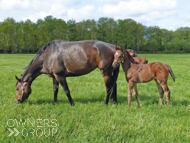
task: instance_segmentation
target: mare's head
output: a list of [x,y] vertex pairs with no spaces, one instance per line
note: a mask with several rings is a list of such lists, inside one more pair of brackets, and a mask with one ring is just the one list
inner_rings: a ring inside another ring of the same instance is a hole
[[24,101],[28,98],[31,93],[31,84],[30,79],[27,81],[23,81],[16,76],[15,77],[17,81],[16,86],[16,88],[17,92],[15,100],[16,103],[19,103],[20,101],[20,103]]
[[121,47],[120,45],[118,50],[117,46],[115,46],[116,53],[115,51],[114,56],[114,60],[112,64],[112,66],[115,70],[120,64],[120,63],[124,63],[124,53],[122,52],[124,52],[122,48]]

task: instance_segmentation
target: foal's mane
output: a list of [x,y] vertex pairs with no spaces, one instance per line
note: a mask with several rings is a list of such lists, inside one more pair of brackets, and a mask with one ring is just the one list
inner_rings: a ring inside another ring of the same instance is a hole
[[38,51],[36,55],[25,69],[24,73],[23,74],[20,79],[22,83],[23,81],[23,80],[26,74],[30,67],[37,58],[43,53],[45,53],[43,52],[47,49],[48,45],[49,47],[50,45],[53,41],[51,41],[51,42],[45,45]]
[[128,56],[131,63],[135,64],[139,64],[136,62],[135,61],[133,58],[133,56],[132,58],[128,51],[124,50],[123,50]]

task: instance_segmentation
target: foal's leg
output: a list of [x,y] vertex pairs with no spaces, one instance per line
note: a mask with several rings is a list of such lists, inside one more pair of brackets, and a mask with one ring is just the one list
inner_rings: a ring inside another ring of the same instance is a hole
[[71,105],[72,106],[74,106],[74,103],[72,97],[70,96],[70,92],[66,81],[65,76],[63,76],[55,75],[56,80],[60,83],[64,90],[66,95],[67,95],[68,98]]
[[57,103],[57,95],[59,86],[59,82],[54,78],[53,79],[53,83],[54,97],[54,102]]
[[128,108],[130,108],[131,104],[132,92],[133,86],[134,88],[134,83],[132,82],[128,82]]
[[164,91],[166,95],[167,99],[167,104],[169,107],[170,103],[170,91],[167,85],[167,83],[162,83],[164,84],[161,84]]
[[158,81],[157,80],[156,78],[155,81],[157,85],[159,92],[160,96],[159,103],[160,106],[162,104],[164,91],[162,87]]
[[134,95],[137,101],[139,107],[141,107],[142,106],[140,102],[138,96],[137,85],[138,84],[134,85],[133,90]]

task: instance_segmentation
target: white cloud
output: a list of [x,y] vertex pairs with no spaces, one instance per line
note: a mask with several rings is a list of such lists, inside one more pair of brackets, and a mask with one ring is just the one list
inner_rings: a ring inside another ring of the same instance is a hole
[[177,28],[185,25],[188,26],[190,24],[188,15],[190,11],[190,1],[184,0],[90,0],[92,1],[86,0],[52,0],[0,0],[0,21],[1,21],[9,17],[13,18],[17,21],[29,19],[35,23],[40,17],[42,19],[47,16],[51,15],[56,18],[60,18],[66,21],[70,19],[73,19],[77,21],[81,21],[87,19],[93,19],[97,20],[101,17],[108,17],[116,19],[114,20],[121,19],[125,19],[130,18],[144,25],[151,26],[158,26],[162,28],[168,28],[175,27]]
[[104,6],[99,8],[99,12],[105,15],[114,17],[122,19],[129,18],[143,20],[143,22],[149,21],[150,20],[154,20],[168,17],[169,16],[174,15],[177,7],[177,0],[134,0],[132,1],[121,1],[116,5],[106,5]]
[[1,0],[0,3],[0,8],[6,10],[11,10],[17,8],[21,9],[25,9],[29,8],[30,2],[29,0],[23,0],[25,1],[21,0]]
[[79,9],[74,10],[76,9],[69,9],[68,12],[68,17],[71,19],[79,20],[86,19],[92,19],[93,17],[94,14],[95,16],[96,10],[95,12],[95,7],[93,6],[85,6]]

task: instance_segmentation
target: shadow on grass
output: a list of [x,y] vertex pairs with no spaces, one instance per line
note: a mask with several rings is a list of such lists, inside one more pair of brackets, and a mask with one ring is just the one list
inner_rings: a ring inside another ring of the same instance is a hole
[[[101,96],[95,97],[95,96],[91,98],[89,98],[77,97],[73,98],[74,103],[81,103],[85,104],[90,103],[96,103],[98,102],[104,104],[105,100],[105,97],[103,96],[99,97]],[[159,96],[147,96],[143,94],[139,96],[140,102],[143,102],[143,105],[149,106],[148,105],[158,104],[159,98]],[[40,105],[41,104],[55,104],[54,101],[53,99],[37,99],[39,100],[32,101],[28,101],[30,105],[31,104],[36,104]],[[172,98],[171,97],[170,104],[173,106],[180,106],[178,105],[186,106],[190,105],[190,102],[186,100],[172,100]],[[128,96],[119,96],[118,94],[117,99],[118,104],[126,104],[128,100],[127,97]],[[58,97],[58,102],[56,104],[69,104],[69,101],[66,96],[64,99],[59,99]],[[162,104],[166,105],[167,103],[167,101],[165,97],[164,96],[163,102]],[[108,105],[113,103],[113,99],[109,99]],[[132,96],[132,102],[136,102],[136,100],[134,96]]]
[[[54,100],[52,99],[40,99],[33,101],[30,100],[29,102],[28,100],[29,104],[37,104],[39,105],[42,104],[56,104],[54,105],[59,104],[66,104],[68,103],[69,105],[69,101],[67,97],[63,98],[65,99],[59,99],[59,97],[57,103],[54,103]],[[73,98],[73,100],[75,104],[78,103],[85,103],[83,104],[91,102],[90,103],[102,102],[103,105],[105,101],[105,99],[100,98],[102,97],[99,97],[95,98],[97,97],[89,98],[88,98],[77,97]]]
[[[158,104],[160,97],[161,96],[157,95],[148,96],[144,94],[140,94],[142,95],[139,95],[139,98],[140,102],[143,102],[143,105],[149,106],[148,105]],[[170,99],[170,104],[173,106],[180,106],[178,105],[186,106],[190,105],[190,101],[186,100],[175,100],[172,96]],[[119,96],[118,94],[118,102],[119,104],[123,104],[124,102],[128,102],[127,95],[125,96]],[[167,105],[167,100],[164,94],[163,102],[162,103],[163,105]],[[132,97],[131,102],[137,102],[133,94]]]

